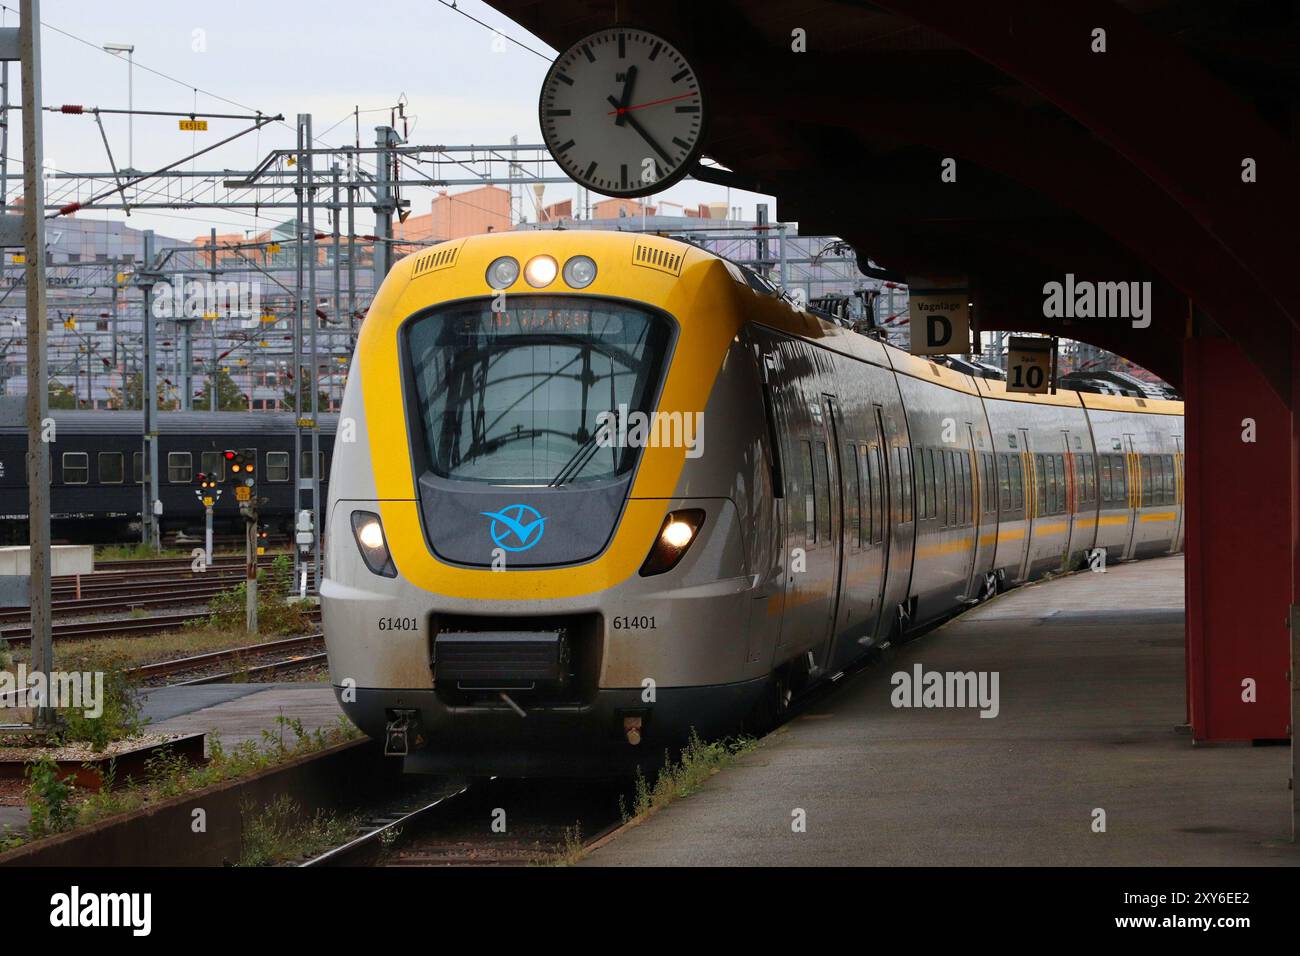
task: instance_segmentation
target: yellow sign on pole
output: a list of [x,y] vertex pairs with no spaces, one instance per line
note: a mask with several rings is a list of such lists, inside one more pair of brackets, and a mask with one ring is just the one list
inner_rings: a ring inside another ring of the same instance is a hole
[[204,496],[202,500],[205,507],[213,507],[214,503],[213,497],[209,496]]
[[236,486],[236,500],[240,502],[246,502],[250,500],[251,496],[251,488],[244,485]]
[[199,120],[195,119],[187,120],[183,119],[179,121],[179,129],[182,131],[208,131],[208,124],[207,120]]

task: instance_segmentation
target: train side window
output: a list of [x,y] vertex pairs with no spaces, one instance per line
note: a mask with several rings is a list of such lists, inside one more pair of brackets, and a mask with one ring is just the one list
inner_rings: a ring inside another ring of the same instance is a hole
[[1052,455],[1052,473],[1056,478],[1054,492],[1056,492],[1056,505],[1052,514],[1065,515],[1065,493],[1066,487],[1065,482],[1066,478],[1065,471],[1065,455]]
[[[300,477],[304,479],[309,479],[313,478],[312,461],[310,449],[306,449],[301,452],[300,461]],[[320,480],[324,482],[325,478],[323,465],[324,464],[323,451],[318,453],[318,461],[322,466],[320,473]]]
[[1165,455],[1165,468],[1167,484],[1166,489],[1166,501],[1171,504],[1177,502],[1177,484],[1176,467],[1174,456],[1170,455]]
[[1128,498],[1127,475],[1125,460],[1123,455],[1111,455],[1113,482],[1112,500],[1118,502],[1127,502]]
[[806,543],[815,544],[817,540],[816,533],[816,514],[815,477],[813,465],[812,446],[810,441],[801,441],[802,448],[803,468],[805,487],[805,529]]
[[1106,455],[1099,456],[1100,472],[1100,493],[1102,502],[1108,502],[1112,500],[1111,475],[1111,469],[1110,456]]
[[996,476],[995,455],[991,452],[985,454],[986,512],[990,514],[996,513],[999,500],[998,488]]
[[136,484],[144,482],[146,460],[143,452],[133,452],[133,480]]
[[124,467],[123,454],[119,452],[99,452],[97,458],[97,468],[98,482],[102,484],[122,484],[124,479]]
[[884,511],[885,490],[882,459],[879,446],[872,445],[867,449],[869,472],[872,488],[871,502],[872,524],[872,543],[879,543],[883,542],[886,519]]
[[917,454],[917,475],[919,498],[918,517],[923,520],[929,520],[932,496],[931,486],[932,464],[927,448],[919,448]]
[[192,478],[192,455],[188,452],[169,452],[167,456],[167,471],[169,483],[189,483]]
[[771,385],[765,382],[761,389],[767,429],[768,447],[770,459],[770,470],[774,497],[779,499],[784,497],[784,471],[781,446],[778,434]]
[[268,482],[287,482],[290,478],[290,453],[285,451],[267,451],[266,456],[266,478]]
[[943,526],[948,527],[952,521],[952,500],[951,496],[952,480],[952,464],[950,454],[947,450],[941,448],[938,452],[937,480],[939,485],[940,516]]
[[957,515],[959,525],[964,526],[970,523],[970,517],[972,506],[972,486],[969,454],[964,451],[954,453],[954,462],[958,476],[957,487],[958,500]]
[[1152,472],[1150,458],[1152,456],[1144,454],[1139,457],[1138,462],[1141,475],[1141,501],[1142,507],[1150,504],[1152,500]]
[[906,523],[912,521],[912,479],[910,463],[910,449],[900,446],[895,448],[897,461],[897,470],[900,482],[900,521]]
[[87,452],[64,452],[61,460],[62,470],[62,479],[64,484],[87,484],[89,477],[89,457]]
[[203,451],[200,456],[200,470],[208,479],[220,482],[225,481],[225,464],[223,451]]
[[1010,510],[1010,487],[1006,453],[998,453],[993,457],[996,471],[998,500],[1001,511],[1006,512]]
[[846,442],[844,461],[853,460],[852,469],[845,468],[850,478],[846,483],[845,513],[847,518],[846,538],[854,548],[861,547],[864,539],[862,524],[862,475],[856,445]]
[[818,528],[818,541],[831,541],[831,520],[829,462],[827,445],[823,441],[818,441],[815,462],[817,477],[818,506],[817,510]]
[[1085,501],[1091,504],[1095,504],[1097,499],[1096,475],[1095,470],[1095,462],[1092,455],[1088,454],[1083,457],[1083,462],[1085,485]]
[[1045,457],[1042,453],[1034,454],[1034,465],[1037,481],[1037,499],[1036,506],[1038,515],[1048,513],[1048,500],[1047,477]]

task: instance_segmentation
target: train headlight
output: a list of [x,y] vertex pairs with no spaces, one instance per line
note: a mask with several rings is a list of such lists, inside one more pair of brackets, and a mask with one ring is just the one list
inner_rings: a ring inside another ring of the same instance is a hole
[[505,289],[514,284],[518,277],[520,270],[519,263],[512,257],[505,256],[495,259],[489,266],[486,273],[486,280],[493,289]]
[[372,573],[387,577],[396,577],[397,572],[389,551],[380,518],[377,514],[363,511],[354,511],[351,516],[351,523],[358,548],[367,566]]
[[548,255],[540,255],[534,257],[527,262],[524,271],[525,278],[528,284],[535,288],[542,288],[551,284],[556,278],[558,271],[558,267],[555,259]]
[[700,509],[685,509],[668,513],[653,545],[639,572],[641,576],[651,576],[671,570],[680,561],[696,538],[706,514]]
[[597,272],[596,263],[589,257],[580,255],[572,257],[566,261],[563,270],[563,274],[565,281],[571,288],[578,289],[584,288],[593,282]]

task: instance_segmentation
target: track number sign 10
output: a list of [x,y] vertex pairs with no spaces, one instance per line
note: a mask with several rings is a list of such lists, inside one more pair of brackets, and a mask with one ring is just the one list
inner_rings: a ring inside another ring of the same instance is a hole
[[1013,338],[1008,349],[1007,372],[1007,392],[1047,393],[1049,389],[1053,343],[1051,339]]

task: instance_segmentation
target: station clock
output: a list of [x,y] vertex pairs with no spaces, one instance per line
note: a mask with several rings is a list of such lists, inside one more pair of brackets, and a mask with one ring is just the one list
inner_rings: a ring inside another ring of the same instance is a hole
[[637,197],[660,191],[692,172],[702,148],[707,109],[696,72],[680,51],[663,39],[647,31],[628,27],[612,27],[587,35],[558,56],[543,81],[539,106],[539,119],[545,143],[557,163],[575,181],[593,191],[613,197]]

